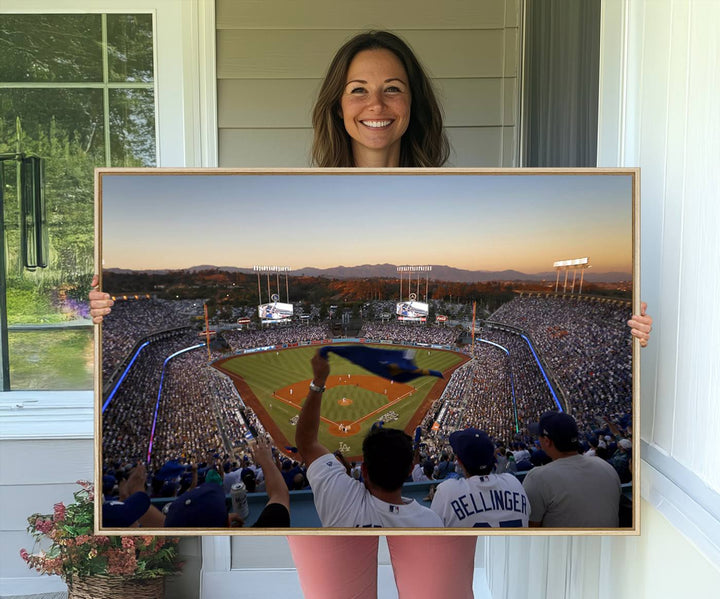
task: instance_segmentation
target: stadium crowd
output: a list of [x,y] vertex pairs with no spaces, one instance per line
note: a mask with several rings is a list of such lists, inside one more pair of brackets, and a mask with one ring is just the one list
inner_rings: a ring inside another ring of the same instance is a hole
[[[622,306],[573,300],[521,297],[502,306],[489,320],[520,328],[530,336],[535,347],[566,392],[581,432],[580,439],[583,451],[603,458],[614,467],[624,482],[630,481],[631,445],[629,345]],[[526,425],[556,406],[526,341],[517,333],[490,327],[476,329],[473,358],[453,373],[443,393],[423,420],[422,450],[419,458],[433,481],[452,475],[456,463],[449,436],[455,431],[475,426],[487,432],[496,447],[496,472],[525,470],[546,461]],[[167,363],[152,448],[151,478],[178,459],[182,468],[181,481],[169,486],[157,479],[153,492],[158,496],[180,493],[189,487],[194,466],[199,472],[201,482],[210,470],[222,471],[228,481],[240,479],[261,492],[263,476],[247,450],[244,438],[248,422],[263,435],[263,425],[241,399],[230,380],[209,366],[205,347],[180,354]],[[129,464],[143,461],[147,455],[163,364],[169,355],[198,343],[197,331],[179,330],[149,344],[125,377],[103,416],[103,457],[107,474],[118,479]],[[169,316],[166,302],[146,301],[118,302],[103,336],[115,356],[149,334],[169,329],[189,320],[190,310],[180,319]],[[331,336],[328,326],[324,325],[283,325],[264,329],[222,332],[232,350],[326,339]],[[359,335],[368,339],[391,339],[397,343],[452,344],[457,335],[452,328],[394,323],[365,323]],[[306,472],[290,452],[285,458],[276,452],[280,469],[289,489],[307,488]],[[223,355],[213,351],[213,359]]]
[[631,338],[627,333],[626,322],[630,308],[615,302],[601,302],[550,297],[521,297],[502,305],[489,319],[511,325],[527,332],[569,400],[569,407],[581,430],[590,434],[604,428],[603,420],[609,417],[624,428],[628,427],[631,414],[632,382]]
[[102,414],[103,442],[103,455],[112,461],[133,462],[145,459],[147,455],[164,361],[171,354],[197,343],[197,336],[187,331],[182,331],[146,346],[115,391],[111,398],[104,398],[107,405]]
[[446,345],[453,344],[457,337],[457,331],[449,327],[435,325],[429,326],[423,324],[391,322],[383,323],[369,322],[364,324],[359,333],[359,337],[371,340],[392,340],[397,343],[416,343]]
[[151,333],[186,326],[191,323],[191,319],[202,315],[202,302],[190,300],[129,299],[125,301],[117,297],[112,312],[103,320],[102,342],[103,378],[109,377],[122,359],[126,356],[136,343]]
[[223,335],[230,345],[233,351],[273,345],[279,345],[309,341],[319,341],[333,337],[327,324],[312,325],[300,324],[276,324],[267,328],[259,329],[231,330],[223,331]]

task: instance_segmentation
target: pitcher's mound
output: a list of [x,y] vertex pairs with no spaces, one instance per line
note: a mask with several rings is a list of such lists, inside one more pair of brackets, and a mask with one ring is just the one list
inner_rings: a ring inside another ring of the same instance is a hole
[[353,402],[351,399],[344,397],[342,399],[338,400],[338,402],[337,403],[342,406],[348,406],[352,404]]

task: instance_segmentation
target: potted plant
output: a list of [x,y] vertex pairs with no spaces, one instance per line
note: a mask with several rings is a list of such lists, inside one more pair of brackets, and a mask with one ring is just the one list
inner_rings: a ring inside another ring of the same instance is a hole
[[178,538],[146,536],[113,536],[93,535],[94,513],[93,509],[94,493],[92,484],[85,481],[77,481],[82,488],[74,493],[75,502],[66,506],[62,503],[55,504],[53,514],[33,514],[28,517],[28,532],[36,539],[32,554],[21,548],[20,555],[27,564],[42,574],[59,575],[68,584],[68,599],[98,599],[106,597],[116,599],[162,599],[164,592],[165,576],[180,572],[182,565],[178,557]]

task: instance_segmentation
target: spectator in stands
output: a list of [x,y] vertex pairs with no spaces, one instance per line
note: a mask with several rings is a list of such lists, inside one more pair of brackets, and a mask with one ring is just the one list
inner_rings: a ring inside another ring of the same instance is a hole
[[[165,522],[165,527],[202,528],[224,528],[230,526],[243,526],[244,522],[236,513],[227,514],[226,497],[219,477],[209,477],[212,478],[194,489],[183,494],[170,504]],[[289,494],[281,474],[274,464],[270,441],[263,436],[249,444],[257,463],[262,466],[266,474],[266,485],[268,496],[268,501],[253,527],[267,528],[290,527]]]
[[226,495],[229,494],[233,485],[243,481],[242,475],[243,471],[243,467],[235,463],[226,462],[223,466],[224,473],[223,478],[223,490]]
[[442,452],[438,463],[435,467],[434,472],[434,478],[438,480],[442,480],[446,478],[448,474],[455,471],[454,464],[450,457],[446,452]]
[[627,483],[631,481],[632,477],[630,468],[631,460],[632,442],[628,439],[623,438],[618,441],[616,450],[608,461],[618,473],[621,483]]
[[412,439],[403,431],[384,427],[374,427],[363,441],[363,458],[362,471],[364,484],[350,476],[345,467],[317,438],[320,421],[320,409],[325,383],[330,371],[329,361],[316,353],[312,359],[313,380],[301,411],[296,430],[296,444],[308,468],[307,473],[312,489],[317,512],[324,527],[355,527],[364,528],[387,527],[427,527],[442,526],[441,521],[432,511],[413,500],[402,497],[402,485],[411,472],[413,457]]
[[430,507],[442,518],[445,527],[528,527],[529,501],[521,483],[516,477],[510,474],[493,474],[495,463],[495,445],[485,432],[475,428],[471,428],[453,432],[449,437],[462,477],[443,481],[438,485]]
[[128,478],[119,481],[119,500],[104,501],[102,508],[102,527],[116,528],[123,528],[137,526],[149,528],[158,528],[163,526],[165,517],[158,509],[151,505],[150,498],[146,491],[147,473],[144,464],[139,464],[130,471]]
[[413,468],[411,472],[411,477],[412,482],[423,482],[432,480],[434,471],[434,464],[431,459],[425,457],[423,460],[423,456],[421,453],[421,444],[417,443],[414,449],[413,458]]
[[530,500],[530,526],[558,528],[617,528],[619,523],[620,479],[612,466],[598,457],[589,457],[579,454],[578,428],[573,417],[563,412],[546,412],[530,430],[539,436],[542,448],[553,461],[549,464],[531,469],[524,478],[523,485]]

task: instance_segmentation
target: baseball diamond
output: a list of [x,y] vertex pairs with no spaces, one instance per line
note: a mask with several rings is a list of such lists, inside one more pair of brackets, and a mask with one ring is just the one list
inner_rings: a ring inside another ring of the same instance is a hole
[[[417,352],[416,361],[418,367],[441,370],[446,378],[423,377],[413,380],[411,385],[393,382],[371,374],[341,357],[331,353],[331,375],[326,383],[319,435],[321,442],[333,452],[342,443],[350,448],[345,455],[350,459],[360,459],[362,440],[373,423],[382,420],[385,426],[403,429],[410,434],[420,422],[434,400],[439,398],[452,372],[469,359],[466,355],[451,351],[423,349]],[[232,379],[245,403],[252,409],[279,446],[294,445],[295,428],[293,418],[298,415],[310,382],[310,358],[318,349],[314,346],[255,353],[218,360],[212,365]]]

